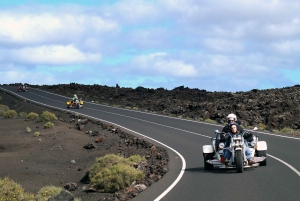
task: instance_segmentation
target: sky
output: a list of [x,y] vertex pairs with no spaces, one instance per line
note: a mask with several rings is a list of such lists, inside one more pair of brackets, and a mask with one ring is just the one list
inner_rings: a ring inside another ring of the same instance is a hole
[[171,90],[179,86],[202,89],[209,91],[224,91],[231,92],[279,88],[293,86],[300,83],[300,2],[296,0],[209,0],[71,0],[0,0],[0,84],[21,83],[27,83],[37,85],[50,85],[76,83],[90,85],[94,84],[135,88],[141,86],[147,88],[163,88]]

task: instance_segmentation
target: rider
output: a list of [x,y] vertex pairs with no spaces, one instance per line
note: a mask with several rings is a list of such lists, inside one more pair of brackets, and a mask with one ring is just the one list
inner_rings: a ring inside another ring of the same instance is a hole
[[[234,123],[239,133],[243,133],[244,131],[244,130],[237,122],[237,118],[235,114],[231,113],[227,116],[227,120],[228,124],[222,129],[222,132],[227,133],[232,131],[231,128],[231,124]],[[246,150],[245,152],[247,157],[251,161],[252,165],[253,163],[251,155],[251,152],[248,146],[248,142],[247,141],[251,142],[253,139],[253,134],[250,132],[248,132],[244,134],[244,138],[245,140],[244,142],[246,146]],[[225,147],[229,146],[229,142],[225,140],[224,141],[224,138],[220,140],[224,142],[225,142]],[[221,162],[224,162],[226,158],[224,157],[222,157],[221,160]],[[229,150],[225,149],[225,153]],[[230,154],[229,156],[231,156]],[[231,152],[230,153],[231,155]]]
[[78,98],[76,94],[74,94],[74,95],[71,102],[73,104],[77,99],[78,101]]
[[[227,133],[231,131],[230,124],[232,123],[236,123],[237,128],[239,132],[243,133],[244,131],[244,130],[239,124],[237,121],[237,118],[235,114],[231,113],[227,116],[227,120],[228,124],[227,125],[223,127],[222,131],[223,133]],[[253,141],[254,139],[254,137],[252,133],[250,132],[248,132],[244,134],[244,139],[245,139],[249,142]],[[248,144],[247,145],[248,147]]]
[[[248,162],[249,165],[255,164],[255,163],[252,159],[251,151],[250,150],[248,146],[247,140],[251,140],[253,137],[252,133],[248,132],[244,134],[244,137],[245,141],[244,141],[246,148],[245,152]],[[238,124],[235,122],[229,124],[230,132],[228,133],[234,134],[241,133],[244,131],[238,129]],[[223,152],[223,156],[221,160],[221,162],[228,163],[229,159],[231,158],[231,154],[232,154],[228,149],[224,149]],[[224,139],[225,141],[225,147],[228,147],[230,143],[230,140],[231,136],[229,135],[225,135]]]
[[[231,131],[230,127],[230,123],[235,122],[237,123],[237,118],[235,114],[231,113],[227,116],[227,120],[228,124],[227,125],[223,127],[222,132],[227,133]],[[236,124],[238,125],[238,129],[239,131],[243,131],[243,129],[240,125]]]

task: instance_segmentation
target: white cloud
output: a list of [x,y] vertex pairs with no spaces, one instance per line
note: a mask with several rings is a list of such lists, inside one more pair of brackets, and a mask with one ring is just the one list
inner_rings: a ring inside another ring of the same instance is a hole
[[275,48],[273,49],[281,54],[295,56],[300,55],[300,40],[296,40],[292,41],[286,41],[275,43],[270,45],[271,48]]
[[119,21],[124,23],[125,24],[132,24],[148,22],[154,21],[159,16],[161,16],[161,7],[158,6],[156,1],[133,0],[132,0],[119,0],[111,7],[107,7],[105,10],[105,15],[114,18],[118,18]]
[[197,72],[193,65],[184,63],[182,61],[169,58],[167,53],[159,52],[158,53],[154,53],[146,55],[136,56],[138,57],[133,58],[132,63],[136,68],[145,72],[147,72],[146,74],[166,76],[185,77],[195,77],[197,76]]
[[52,13],[46,12],[33,14],[29,13],[20,13],[6,12],[0,13],[0,42],[20,44],[28,44],[53,43],[75,43],[79,39],[83,37],[89,37],[118,30],[118,24],[112,21],[105,20],[99,16],[77,13],[63,13],[65,14]]
[[47,65],[63,65],[83,63],[90,63],[99,62],[101,59],[101,55],[96,53],[84,53],[80,51],[72,45],[64,46],[54,45],[52,46],[42,46],[31,48],[31,47],[15,50],[10,52],[9,57],[18,62],[23,63],[40,65],[38,64]]
[[241,53],[244,49],[243,44],[241,44],[241,41],[234,41],[218,39],[213,39],[209,38],[204,40],[204,43],[208,48],[217,52],[221,52],[226,54],[231,53]]

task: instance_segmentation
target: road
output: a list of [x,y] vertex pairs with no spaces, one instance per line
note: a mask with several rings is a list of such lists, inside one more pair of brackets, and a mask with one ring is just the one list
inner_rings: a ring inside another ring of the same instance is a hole
[[79,109],[67,109],[65,103],[70,97],[66,97],[32,88],[27,92],[17,92],[16,86],[7,86],[1,85],[0,89],[5,90],[23,97],[30,100],[53,107],[71,111],[97,119],[109,122],[130,133],[146,139],[158,146],[165,147],[168,151],[170,159],[168,172],[164,177],[134,199],[136,201],[160,200],[164,201],[201,200],[271,200],[276,201],[299,200],[300,194],[300,156],[298,151],[300,151],[300,138],[287,137],[264,132],[254,132],[259,135],[259,139],[267,142],[268,147],[267,156],[267,166],[263,166],[251,169],[245,169],[243,173],[237,173],[233,170],[215,169],[211,171],[205,171],[202,153],[202,146],[206,144],[210,144],[210,138],[214,136],[214,129],[222,130],[222,125],[217,125],[175,118],[149,113],[110,107],[103,105],[85,102],[83,108]]

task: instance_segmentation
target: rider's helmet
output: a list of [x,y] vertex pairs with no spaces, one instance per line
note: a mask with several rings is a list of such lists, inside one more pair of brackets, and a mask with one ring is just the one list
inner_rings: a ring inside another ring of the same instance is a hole
[[236,122],[237,120],[237,118],[235,114],[231,113],[227,116],[227,120],[229,124],[232,120],[233,121]]

